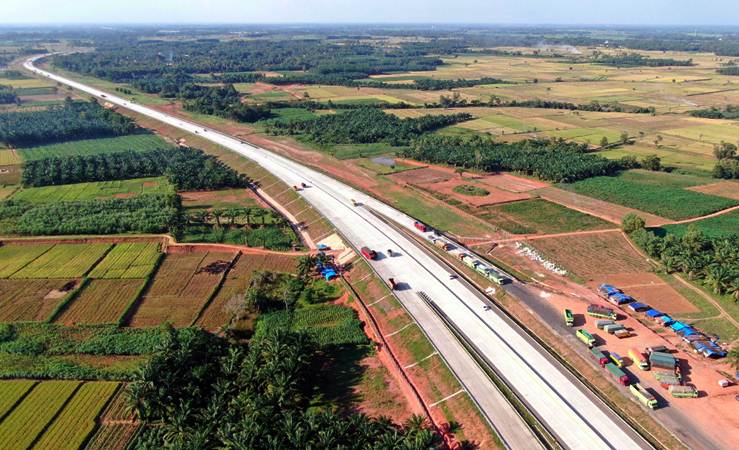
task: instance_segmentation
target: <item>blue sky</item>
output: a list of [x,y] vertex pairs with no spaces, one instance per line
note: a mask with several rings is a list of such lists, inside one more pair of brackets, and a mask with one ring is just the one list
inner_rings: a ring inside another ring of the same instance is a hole
[[25,23],[268,23],[347,22],[413,22],[577,24],[739,25],[739,0],[463,0],[67,0],[0,0],[0,24]]

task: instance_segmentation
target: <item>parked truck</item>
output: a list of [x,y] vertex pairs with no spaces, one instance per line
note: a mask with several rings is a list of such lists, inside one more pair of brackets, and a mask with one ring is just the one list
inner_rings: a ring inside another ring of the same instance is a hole
[[649,356],[649,362],[651,367],[655,368],[662,368],[670,370],[674,370],[677,364],[677,360],[671,354],[667,353],[652,351]]
[[630,381],[629,377],[619,368],[613,363],[610,362],[605,364],[605,369],[621,384],[625,386],[629,385]]
[[643,404],[651,409],[655,409],[659,403],[651,393],[638,383],[634,383],[629,386],[629,389],[634,396]]
[[605,326],[614,324],[615,322],[612,320],[609,319],[605,320],[600,320],[596,321],[596,327],[599,329],[603,330]]
[[367,247],[362,247],[360,250],[362,255],[368,259],[373,260],[377,259],[377,252]]
[[613,334],[620,339],[629,337],[633,335],[632,331],[622,328],[623,329],[616,330]]
[[610,334],[614,334],[616,331],[621,330],[626,328],[623,325],[615,323],[607,325],[602,329],[605,331]]
[[595,344],[595,339],[590,333],[583,329],[580,329],[576,331],[576,336],[590,348],[592,348]]
[[564,309],[564,316],[565,322],[567,327],[573,327],[574,325],[574,317],[572,311],[568,309]]
[[617,320],[617,315],[613,309],[604,307],[598,305],[590,304],[587,309],[587,314],[593,317],[604,319]]
[[698,392],[696,388],[692,386],[682,385],[672,385],[667,389],[673,397],[678,398],[698,398]]
[[591,354],[601,367],[604,367],[609,361],[607,356],[603,353],[600,350],[592,348],[594,349],[591,349]]
[[633,347],[628,350],[628,355],[636,366],[645,371],[649,370],[650,366],[648,361],[645,355],[636,348]]
[[610,359],[617,367],[622,368],[624,364],[624,360],[623,359],[619,354],[615,352],[609,351],[609,355]]

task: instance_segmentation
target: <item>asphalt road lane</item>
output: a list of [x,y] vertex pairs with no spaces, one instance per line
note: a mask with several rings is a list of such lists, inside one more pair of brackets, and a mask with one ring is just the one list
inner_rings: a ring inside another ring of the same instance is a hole
[[[526,401],[566,447],[588,449],[620,449],[643,448],[647,446],[628,426],[603,405],[596,402],[556,364],[552,361],[494,311],[484,311],[482,300],[471,290],[458,280],[449,279],[450,272],[416,243],[384,223],[366,209],[352,206],[352,198],[360,201],[412,231],[421,234],[413,225],[413,219],[386,205],[316,171],[277,155],[217,132],[58,76],[36,69],[29,60],[25,65],[30,70],[132,110],[201,136],[235,151],[256,162],[291,186],[305,182],[310,186],[301,192],[304,198],[332,222],[355,247],[368,246],[379,250],[391,248],[401,254],[397,257],[384,258],[372,264],[382,277],[392,277],[409,284],[411,288],[397,293],[400,300],[413,316],[457,374],[462,377],[470,376],[465,386],[508,443],[513,447],[513,429],[521,433],[521,426],[511,422],[515,417],[499,417],[500,404],[484,407],[486,398],[495,395],[494,385],[483,375],[475,376],[475,370],[482,372],[463,350],[436,315],[417,298],[416,291],[424,291],[453,323],[469,337],[496,369]],[[532,448],[520,445],[516,443],[515,448]]]

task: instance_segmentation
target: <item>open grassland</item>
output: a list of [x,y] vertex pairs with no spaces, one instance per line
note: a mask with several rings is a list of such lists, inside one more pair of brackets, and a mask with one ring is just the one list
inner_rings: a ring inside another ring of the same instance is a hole
[[18,271],[12,274],[10,278],[42,278],[46,279],[57,278],[74,278],[81,277],[87,273],[95,263],[101,259],[111,247],[111,244],[57,244],[50,249],[33,260]]
[[595,177],[569,184],[561,184],[560,187],[588,196],[626,206],[633,207],[646,212],[677,220],[706,215],[736,205],[739,201],[700,193],[684,189],[678,185],[671,184],[667,178],[649,183],[641,174],[636,179],[627,173],[620,176],[612,177]]
[[142,279],[93,279],[88,282],[82,290],[53,322],[69,325],[84,324],[117,324],[144,287],[146,280]]
[[46,381],[40,383],[23,399],[22,403],[14,408],[0,423],[0,442],[9,449],[24,449],[29,448],[45,428],[63,407],[69,398],[74,394],[80,383],[76,381]]
[[156,242],[150,242],[148,243],[123,243],[117,244],[93,270],[88,274],[92,278],[115,279],[140,278],[146,278],[154,268],[159,258],[161,245]]
[[17,151],[10,149],[2,149],[0,152],[0,166],[20,164],[22,162],[19,156]]
[[475,214],[511,233],[556,233],[613,228],[614,225],[596,217],[573,210],[552,202],[540,199],[519,201],[481,209]]
[[182,199],[183,207],[188,210],[203,210],[235,208],[257,207],[261,205],[260,201],[254,192],[248,189],[225,189],[214,191],[204,191],[182,192],[179,193]]
[[155,326],[167,321],[176,327],[188,326],[196,320],[199,313],[214,293],[235,255],[230,253],[193,253],[184,254],[170,254],[165,257],[152,282],[132,317],[130,325],[136,327]]
[[16,151],[22,159],[26,161],[35,160],[52,157],[79,156],[86,156],[98,154],[114,153],[126,151],[134,151],[143,152],[151,150],[171,147],[171,145],[155,134],[135,134],[109,138],[87,139],[20,149]]
[[674,224],[661,227],[668,232],[682,236],[690,225],[696,227],[708,236],[719,237],[727,237],[731,235],[739,234],[739,210],[735,210],[728,213],[705,219],[685,224]]
[[205,309],[196,324],[208,330],[216,330],[229,322],[239,306],[255,272],[264,270],[282,273],[293,273],[296,268],[297,257],[277,255],[241,254],[226,275],[221,287],[215,296]]
[[52,423],[44,430],[43,434],[35,444],[33,449],[46,450],[75,450],[81,447],[96,427],[96,420],[103,408],[120,385],[116,382],[87,382],[80,387],[70,401]]
[[23,378],[78,379],[97,379],[130,380],[134,374],[148,359],[149,355],[121,355],[115,356],[82,354],[66,355],[33,355],[9,353],[0,353],[0,378],[8,379]]
[[16,280],[0,279],[0,322],[29,321],[46,321],[66,297],[72,293],[77,284],[74,280],[60,279]]
[[52,248],[53,244],[16,245],[5,245],[0,246],[0,278],[7,278],[9,277]]
[[163,177],[155,177],[151,178],[144,178],[98,182],[81,183],[64,185],[24,188],[18,191],[13,195],[12,199],[34,203],[44,203],[66,201],[80,201],[97,199],[126,198],[142,194],[165,194],[173,191],[172,185]]
[[2,380],[0,383],[0,422],[28,392],[33,388],[37,381],[29,380]]

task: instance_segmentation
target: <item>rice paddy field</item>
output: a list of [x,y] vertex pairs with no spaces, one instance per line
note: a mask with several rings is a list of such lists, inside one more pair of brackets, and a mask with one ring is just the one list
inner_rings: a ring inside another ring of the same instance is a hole
[[[111,248],[111,244],[56,244],[48,250],[39,255],[19,270],[10,275],[10,278],[18,279],[35,278],[45,279],[58,278],[76,278],[84,276]],[[34,248],[29,250],[31,255],[35,255],[39,249]],[[25,259],[26,255],[21,253],[20,258]]]
[[157,194],[173,192],[173,186],[163,177],[155,177],[151,178],[144,178],[98,182],[93,182],[41,187],[23,188],[17,191],[12,197],[14,199],[34,203],[43,203],[65,201],[78,201],[98,199],[125,198],[143,194]]
[[29,161],[52,157],[75,156],[83,156],[131,151],[143,152],[156,149],[168,148],[172,146],[156,134],[135,134],[108,138],[89,139],[18,149],[17,153],[22,160]]
[[90,272],[89,276],[93,278],[116,279],[141,278],[146,278],[154,268],[159,258],[161,245],[157,242],[150,242],[146,243],[125,243],[117,244],[95,268]]
[[0,414],[0,440],[5,448],[30,448],[50,450],[75,449],[81,448],[98,425],[98,419],[104,407],[119,388],[119,383],[115,382],[43,381],[39,382],[24,380],[0,381],[0,404],[7,409],[6,414]]

